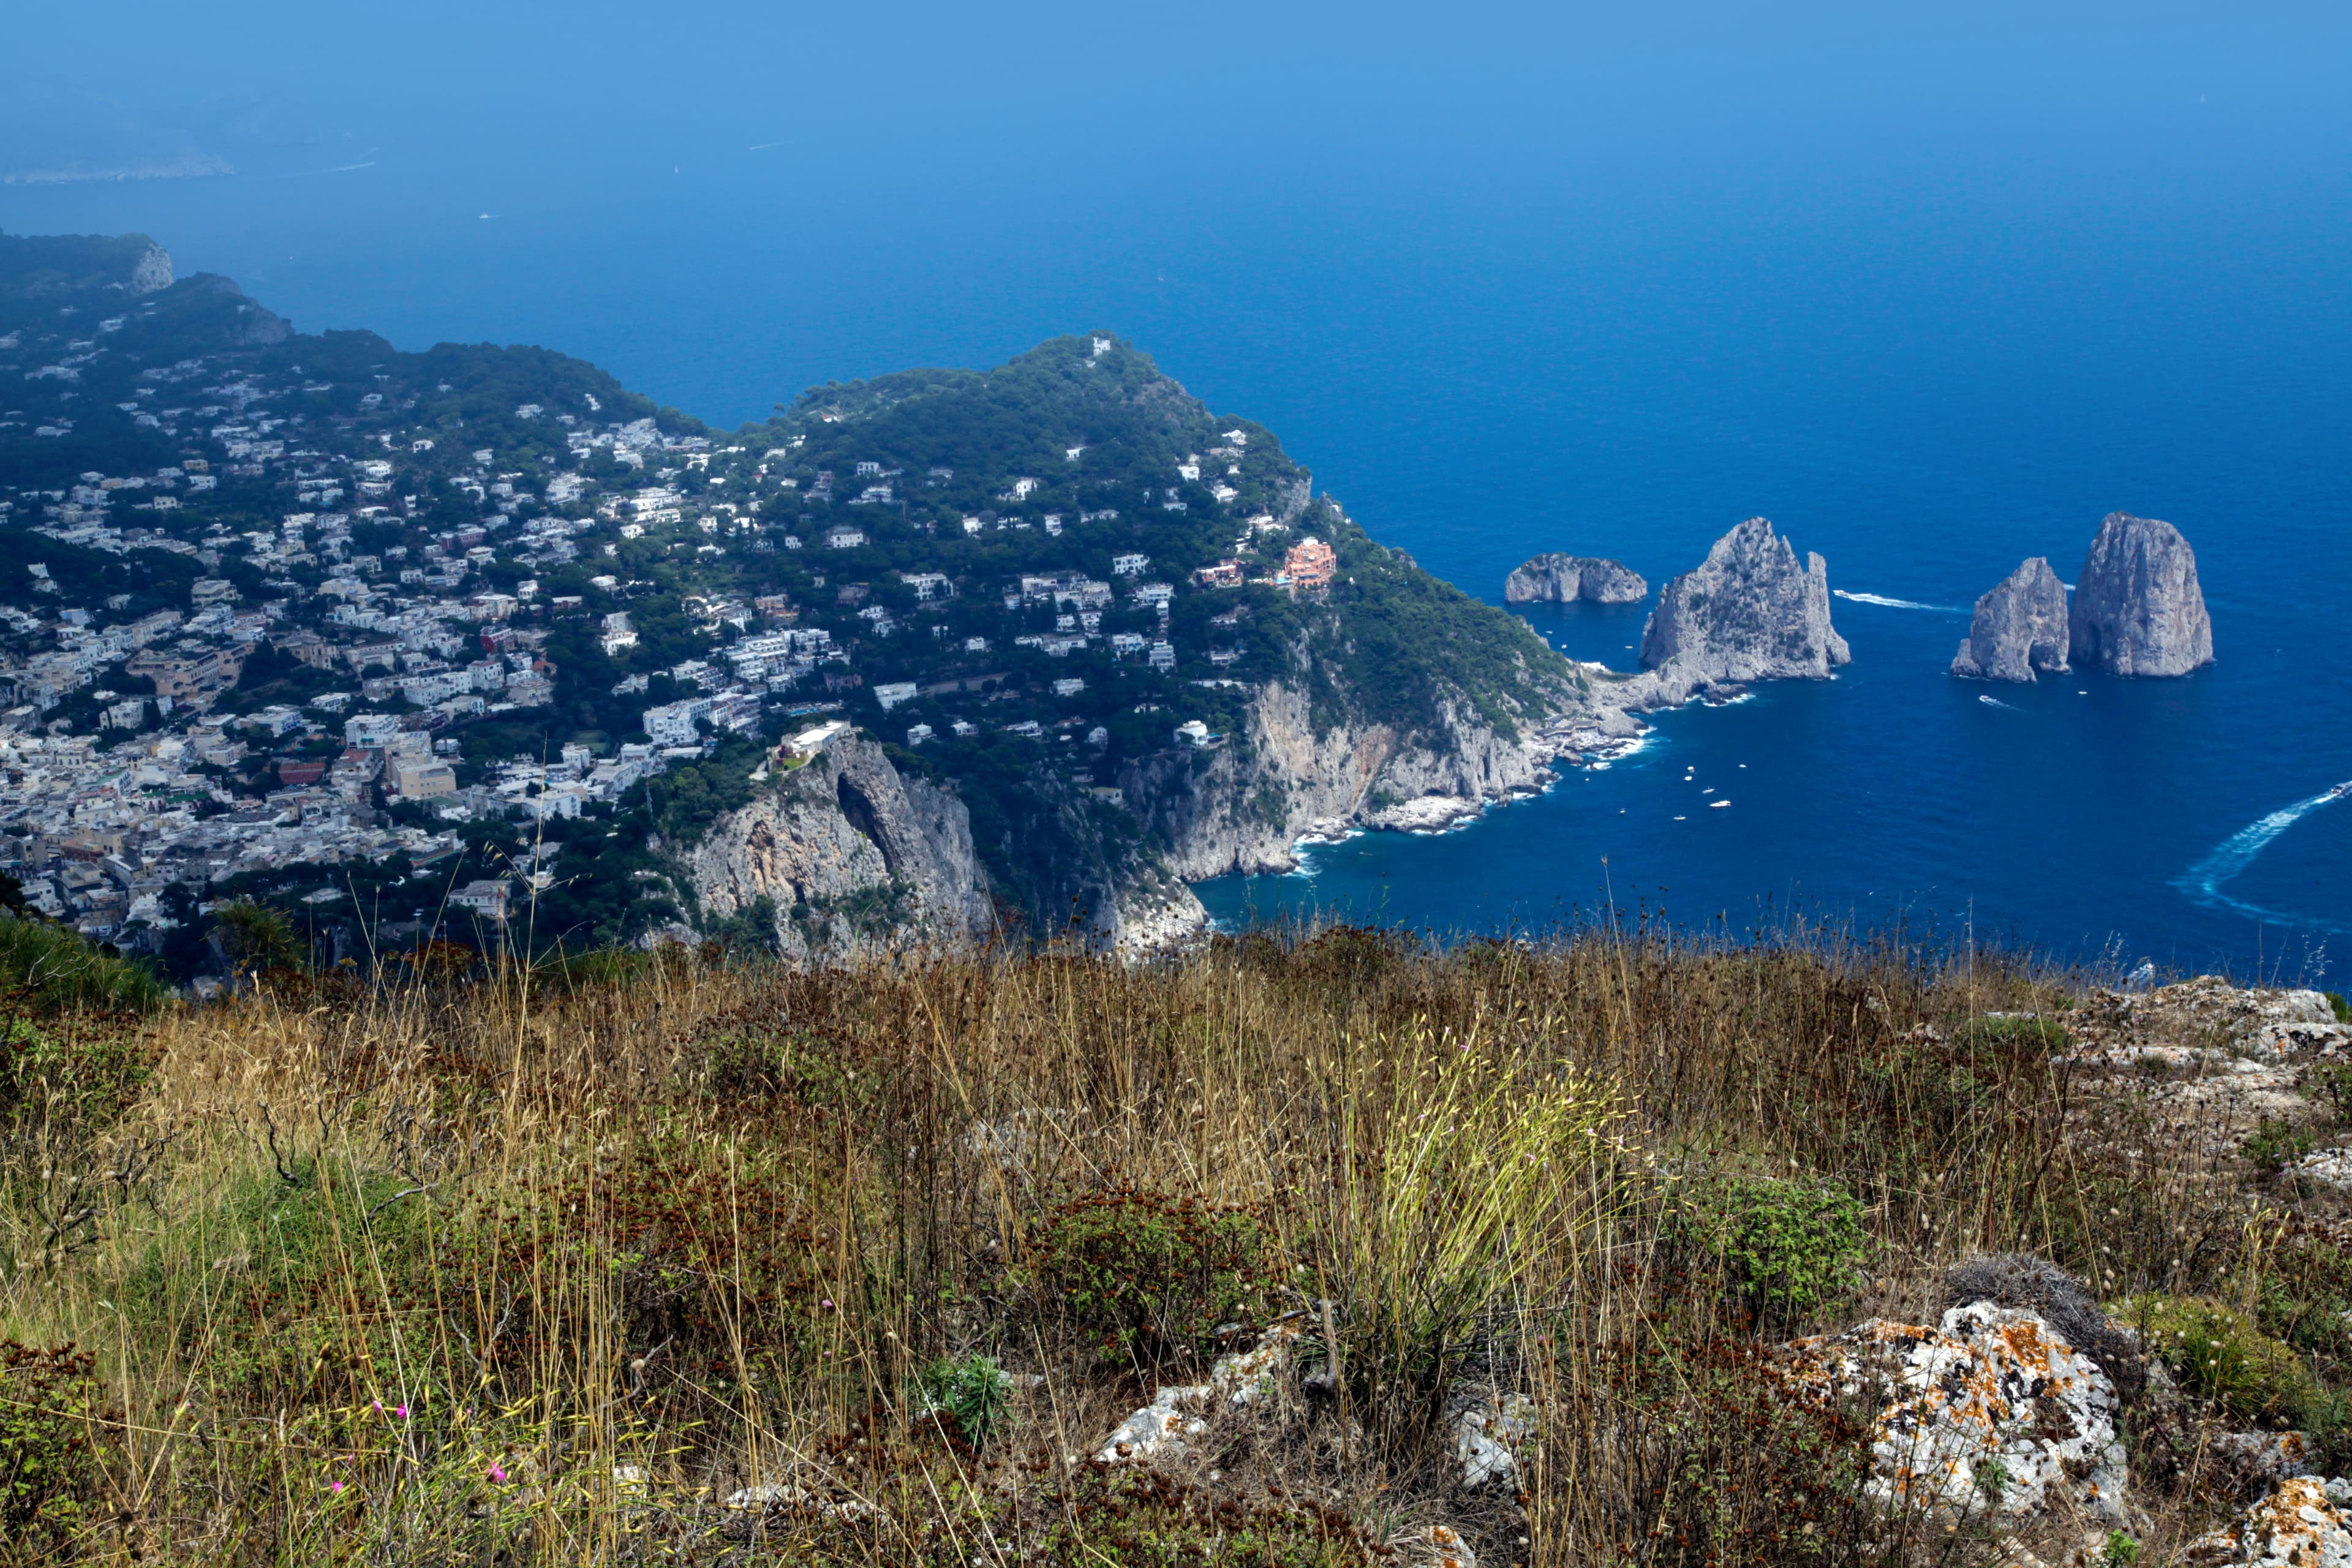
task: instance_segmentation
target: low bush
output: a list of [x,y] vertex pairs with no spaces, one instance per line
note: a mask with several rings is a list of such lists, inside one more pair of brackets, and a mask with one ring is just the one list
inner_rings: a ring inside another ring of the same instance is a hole
[[1871,1251],[1861,1203],[1842,1186],[1816,1180],[1735,1177],[1717,1177],[1697,1184],[1680,1198],[1669,1215],[1669,1234],[1712,1255],[1724,1272],[1727,1284],[1763,1317],[1777,1323],[1800,1319],[1852,1294]]
[[91,1528],[100,1500],[102,1479],[89,1426],[100,1402],[93,1356],[70,1344],[44,1349],[0,1340],[0,1562],[68,1561],[75,1540]]
[[0,914],[0,988],[20,994],[24,1006],[44,1014],[71,1009],[145,1012],[160,1006],[169,995],[164,984],[142,965],[96,947],[68,928],[39,919]]
[[923,1413],[953,1421],[954,1434],[976,1448],[983,1445],[1003,1419],[1012,1387],[1012,1380],[992,1357],[974,1354],[936,1361],[920,1374],[919,1384]]
[[2301,1159],[2317,1146],[2317,1137],[2310,1128],[2266,1118],[2241,1142],[2241,1154],[2262,1170],[2274,1171]]
[[1091,1342],[1100,1360],[1148,1369],[1204,1354],[1214,1347],[1215,1330],[1229,1323],[1244,1327],[1267,1311],[1271,1290],[1281,1276],[1274,1245],[1257,1212],[1140,1189],[1120,1189],[1084,1195],[1055,1208],[1029,1238],[1023,1267],[1067,1324]]
[[2245,1313],[2207,1298],[2147,1294],[2126,1300],[2118,1315],[2137,1330],[2148,1354],[2159,1359],[2183,1386],[2231,1418],[2292,1427],[2324,1414],[2321,1390],[2300,1355],[2288,1343],[2263,1332]]

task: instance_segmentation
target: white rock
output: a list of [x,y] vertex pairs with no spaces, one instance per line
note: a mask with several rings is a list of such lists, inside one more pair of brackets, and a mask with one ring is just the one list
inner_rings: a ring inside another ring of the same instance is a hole
[[1475,1491],[1491,1482],[1507,1482],[1517,1475],[1518,1465],[1511,1446],[1531,1435],[1535,1427],[1535,1405],[1525,1394],[1513,1394],[1497,1402],[1482,1402],[1458,1413],[1452,1424],[1463,1486]]
[[2283,1481],[2231,1527],[2210,1532],[2192,1541],[2182,1553],[2182,1562],[2205,1568],[2352,1568],[2352,1521],[2344,1505],[2352,1499],[2352,1482],[2294,1477]]
[[1244,1408],[1269,1397],[1307,1321],[1302,1312],[1281,1320],[1267,1330],[1251,1350],[1220,1357],[1213,1364],[1207,1384],[1160,1386],[1151,1403],[1129,1414],[1097,1449],[1094,1458],[1104,1463],[1129,1462],[1181,1450],[1186,1440],[1206,1435],[1210,1416],[1218,1407]]
[[2352,1028],[2331,1020],[2322,1023],[2305,1020],[2269,1021],[2259,1026],[2243,1041],[2244,1047],[2273,1058],[2302,1055],[2332,1056],[2352,1052]]
[[2352,1149],[2339,1147],[2317,1151],[2305,1156],[2292,1168],[2294,1174],[2324,1184],[2340,1187],[2352,1187]]
[[854,1500],[836,1503],[805,1489],[785,1483],[769,1482],[730,1492],[723,1505],[732,1510],[742,1511],[789,1509],[806,1510],[852,1522],[871,1517],[877,1511],[869,1504]]
[[1792,1348],[1812,1365],[1811,1376],[1847,1395],[1871,1394],[1880,1407],[1872,1436],[1874,1495],[1886,1503],[1981,1515],[1989,1502],[1978,1479],[1996,1461],[2002,1476],[1995,1512],[2012,1519],[2031,1518],[2067,1506],[2118,1525],[2127,1522],[2126,1454],[2116,1435],[2116,1392],[2103,1369],[2068,1343],[2037,1313],[1978,1303],[1948,1310],[1937,1330],[1874,1319],[1840,1334],[1799,1341]]
[[2221,1435],[2210,1440],[2210,1452],[2248,1479],[2274,1480],[2309,1476],[2310,1439],[2301,1432],[2252,1431]]

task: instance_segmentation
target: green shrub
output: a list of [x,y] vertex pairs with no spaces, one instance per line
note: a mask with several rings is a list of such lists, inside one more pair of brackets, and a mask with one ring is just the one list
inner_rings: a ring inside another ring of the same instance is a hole
[[93,946],[70,929],[43,920],[0,914],[0,987],[21,993],[29,1006],[43,1013],[74,1009],[146,1011],[161,1005],[168,994],[163,984],[144,966]]
[[1104,1360],[1148,1365],[1210,1350],[1216,1328],[1256,1317],[1279,1273],[1273,1247],[1256,1213],[1144,1190],[1123,1189],[1085,1195],[1051,1212],[1025,1250],[1025,1269],[1076,1331],[1092,1338]]
[[2232,1417],[2290,1426],[2326,1414],[2324,1394],[2299,1354],[2285,1342],[2263,1332],[2250,1317],[2210,1299],[2147,1294],[2126,1301],[2120,1315],[2137,1329],[2147,1352],[2161,1360],[2181,1384]]
[[2310,1153],[2316,1145],[2316,1137],[2310,1129],[2271,1119],[2264,1119],[2254,1132],[2248,1134],[2241,1142],[2241,1152],[2251,1162],[2264,1171],[2274,1171]]
[[245,898],[220,904],[213,912],[212,932],[236,973],[247,976],[275,970],[299,971],[305,967],[304,945],[285,913]]
[[53,1131],[76,1130],[87,1133],[102,1130],[132,1102],[152,1068],[145,1040],[105,1018],[49,1019],[46,1027],[24,1017],[0,1020],[0,1124],[38,1124]]
[[0,1556],[11,1561],[68,1561],[70,1542],[88,1529],[100,1495],[100,1476],[89,1426],[100,1401],[93,1357],[69,1344],[49,1349],[32,1348],[12,1341],[0,1341],[0,1529],[6,1536]]
[[2352,1024],[2352,1001],[2348,1001],[2342,994],[2327,992],[2324,994],[2337,1022],[2345,1024]]
[[1800,1317],[1849,1295],[1870,1252],[1861,1204],[1841,1185],[1803,1179],[1720,1177],[1701,1184],[1685,1194],[1669,1217],[1669,1232],[1714,1254],[1733,1288],[1766,1317],[1780,1321]]
[[972,1354],[936,1361],[921,1373],[919,1382],[925,1414],[951,1417],[961,1436],[976,1447],[984,1444],[1003,1420],[1013,1381],[992,1357]]

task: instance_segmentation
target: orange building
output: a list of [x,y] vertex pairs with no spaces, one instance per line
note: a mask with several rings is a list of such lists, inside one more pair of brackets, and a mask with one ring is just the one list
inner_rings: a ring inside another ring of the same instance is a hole
[[1337,564],[1336,554],[1328,543],[1310,536],[1291,548],[1286,557],[1285,573],[1293,589],[1328,587],[1336,574]]

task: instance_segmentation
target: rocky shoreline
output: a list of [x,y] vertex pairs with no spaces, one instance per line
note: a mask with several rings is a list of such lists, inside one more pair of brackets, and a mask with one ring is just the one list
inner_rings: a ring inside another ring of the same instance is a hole
[[[1749,518],[1715,542],[1702,563],[1665,583],[1643,630],[1638,672],[1576,663],[1576,691],[1550,710],[1523,715],[1511,734],[1447,700],[1433,728],[1408,734],[1381,724],[1318,724],[1300,684],[1270,680],[1252,693],[1238,744],[1171,751],[1128,763],[1116,782],[1119,795],[1160,852],[1142,864],[1095,872],[1076,928],[1087,943],[1133,958],[1197,942],[1210,922],[1190,884],[1225,875],[1293,872],[1305,850],[1368,831],[1444,834],[1547,791],[1570,769],[1606,767],[1640,748],[1650,729],[1641,715],[1695,702],[1718,706],[1745,699],[1758,681],[1832,679],[1853,656],[1833,625],[1826,561],[1797,551],[1765,518]],[[725,917],[765,894],[796,913],[786,948],[804,957],[871,940],[829,910],[899,900],[885,940],[981,941],[992,928],[986,879],[972,855],[961,804],[882,781],[859,796],[924,805],[919,823],[893,822],[898,805],[861,823],[854,807],[803,822],[807,842],[788,855],[776,852],[776,807],[761,805],[697,855],[690,876],[708,910]],[[1980,600],[1951,669],[1957,677],[2020,681],[2070,669],[2070,654],[2118,675],[2179,674],[2210,661],[2210,632],[2189,546],[2168,524],[2115,512],[2104,521],[2072,602],[2045,558],[2031,558]],[[1612,561],[1539,555],[1513,574],[1507,597],[1624,601],[1642,580]],[[891,767],[869,742],[845,752],[845,778]]]

